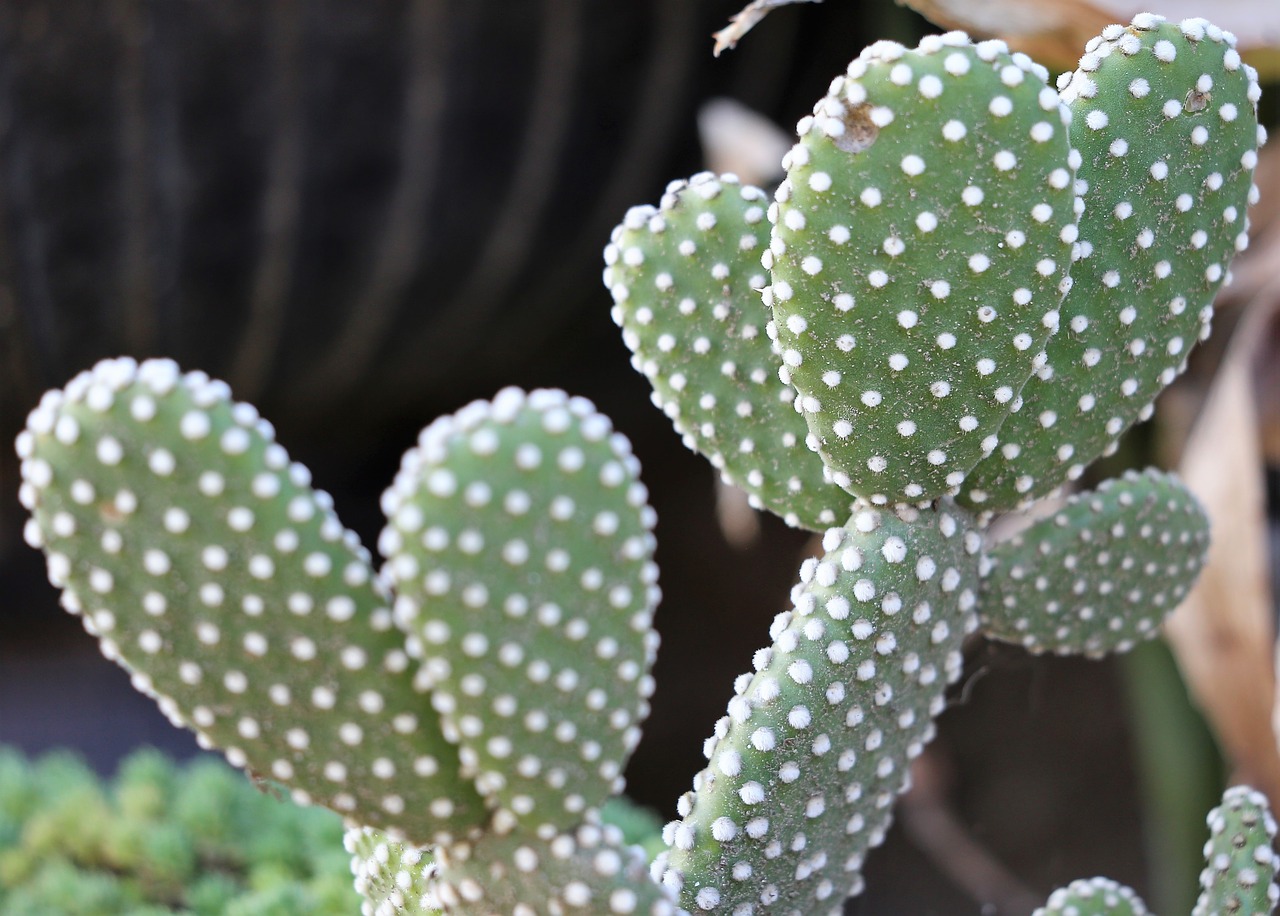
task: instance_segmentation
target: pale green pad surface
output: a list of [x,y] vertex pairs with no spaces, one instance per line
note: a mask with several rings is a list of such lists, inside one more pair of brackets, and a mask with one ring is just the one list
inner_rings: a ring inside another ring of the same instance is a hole
[[1222,805],[1211,812],[1206,820],[1211,834],[1205,846],[1206,867],[1201,875],[1202,892],[1193,911],[1193,916],[1243,916],[1247,914],[1271,914],[1280,898],[1280,886],[1276,885],[1277,857],[1273,849],[1276,827],[1265,797],[1260,793],[1243,786],[1230,787],[1224,794]]
[[440,916],[442,911],[434,904],[429,892],[429,879],[435,869],[435,863],[428,851],[412,845],[395,842],[384,834],[367,828],[352,828],[344,836],[345,847],[352,856],[351,865],[356,890],[362,897],[361,916]]
[[984,634],[1023,645],[1031,651],[1094,655],[1129,649],[1138,642],[1156,636],[1161,621],[1180,604],[1203,568],[1210,539],[1208,519],[1198,501],[1177,478],[1152,469],[1104,482],[1097,491],[1074,495],[1058,510],[1007,541],[988,547],[989,572],[983,579],[980,606]]
[[621,772],[639,737],[653,685],[649,671],[658,643],[651,622],[658,595],[651,529],[655,519],[628,443],[588,401],[559,392],[506,389],[489,402],[477,402],[427,427],[382,500],[389,522],[379,543],[397,590],[396,619],[410,634],[410,645],[451,740],[459,742],[463,767],[498,814],[500,826],[568,828],[622,787]]
[[849,513],[850,497],[825,479],[821,460],[804,446],[808,427],[792,406],[793,392],[778,379],[778,363],[764,331],[770,317],[758,291],[768,283],[759,258],[768,242],[767,199],[760,189],[739,184],[736,178],[703,173],[670,186],[657,207],[634,207],[614,232],[606,253],[605,281],[616,303],[613,312],[636,366],[653,384],[655,403],[667,413],[690,448],[706,456],[728,482],[744,488],[755,507],[770,509],[791,524],[819,530],[844,522]]
[[196,730],[206,744],[223,749],[232,763],[292,787],[296,799],[322,804],[366,824],[398,829],[418,841],[461,835],[486,818],[481,799],[460,773],[457,755],[420,688],[391,617],[388,591],[372,572],[368,554],[334,516],[328,496],[310,489],[307,469],[293,463],[251,406],[232,404],[226,386],[198,372],[182,376],[170,361],[115,360],[99,364],[41,402],[20,441],[24,502],[35,518],[28,537],[45,548],[51,582],[64,589],[64,602],[101,641],[104,653],[134,673],[134,685],[155,697],[172,720]]
[[679,912],[667,893],[650,879],[644,853],[637,847],[626,846],[617,827],[588,824],[547,839],[518,834],[505,835],[487,834],[473,843],[459,844],[440,852],[440,872],[430,885],[444,912],[453,916],[489,916],[496,913],[518,916],[563,916],[570,913],[585,916],[675,916]]
[[1044,906],[1034,911],[1033,916],[1149,916],[1149,912],[1141,899],[1129,888],[1110,879],[1099,877],[1074,881],[1066,887],[1054,891]]
[[793,596],[793,609],[778,616],[771,630],[772,646],[756,653],[756,674],[739,677],[728,711],[706,748],[710,763],[678,806],[682,820],[668,824],[663,836],[670,849],[654,868],[690,912],[730,913],[750,905],[778,912],[839,913],[846,895],[861,890],[860,868],[865,851],[883,841],[895,799],[907,783],[909,762],[934,734],[933,719],[944,707],[944,690],[962,671],[961,641],[977,625],[974,609],[980,539],[965,513],[946,505],[938,510],[857,511],[846,527],[826,532],[823,557],[805,562]]
[[966,500],[985,508],[1006,508],[1046,493],[1080,473],[1148,410],[1155,396],[1181,371],[1192,345],[1208,333],[1214,297],[1237,250],[1246,246],[1246,211],[1259,138],[1255,110],[1257,78],[1220,31],[1198,19],[1176,25],[1141,15],[1130,28],[1112,26],[1090,44],[1075,73],[1066,75],[1063,95],[1072,110],[1071,139],[1083,156],[1077,177],[1087,186],[1072,287],[1061,308],[1061,329],[1048,343],[1049,369],[1034,376],[1023,391],[1023,407],[1001,427],[1001,449],[973,471],[964,486]]
[[883,41],[867,49],[799,126],[800,142],[784,159],[788,177],[779,189],[771,252],[772,285],[765,298],[773,306],[778,349],[818,449],[840,486],[875,503],[928,500],[959,488],[966,473],[996,446],[1000,425],[1012,410],[1057,319],[1075,235],[1073,172],[1063,108],[1040,66],[992,41],[975,46],[955,33],[925,39],[916,51]]

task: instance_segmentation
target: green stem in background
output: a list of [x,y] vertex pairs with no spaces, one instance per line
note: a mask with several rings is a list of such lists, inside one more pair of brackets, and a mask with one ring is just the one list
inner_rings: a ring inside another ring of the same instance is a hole
[[1189,913],[1197,892],[1194,877],[1203,865],[1204,812],[1217,803],[1223,776],[1222,762],[1214,741],[1199,711],[1191,704],[1173,658],[1163,640],[1142,644],[1120,660],[1119,667],[1131,713],[1134,757],[1139,777],[1151,903],[1158,913]]

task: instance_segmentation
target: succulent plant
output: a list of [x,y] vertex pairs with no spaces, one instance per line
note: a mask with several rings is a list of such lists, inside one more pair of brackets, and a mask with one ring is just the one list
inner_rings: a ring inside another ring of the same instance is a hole
[[[1258,914],[1271,913],[1280,901],[1280,886],[1276,882],[1278,861],[1273,846],[1276,835],[1276,824],[1270,813],[1265,796],[1244,786],[1234,786],[1225,791],[1221,805],[1210,812],[1207,819],[1210,835],[1204,849],[1206,864],[1200,879],[1202,891],[1193,910],[1193,916],[1223,916],[1248,913]],[[1033,916],[1148,916],[1149,910],[1133,890],[1107,878],[1080,879],[1053,893],[1045,906],[1036,910]]]
[[135,752],[123,761],[113,779],[101,780],[81,760],[66,752],[54,752],[32,760],[0,747],[0,911],[13,916],[97,916],[194,914],[198,916],[346,916],[354,910],[346,861],[339,845],[343,831],[339,817],[319,808],[301,808],[256,787],[222,762],[208,758],[177,765],[153,749]]
[[[332,808],[361,829],[386,831],[389,842],[433,845],[435,866],[424,892],[448,912],[491,912],[483,907],[610,900],[623,912],[659,914],[675,910],[660,887],[636,870],[616,828],[600,826],[599,808],[622,788],[621,773],[647,713],[657,639],[650,622],[658,593],[652,556],[654,519],[628,443],[588,401],[555,391],[504,391],[427,427],[382,501],[389,520],[379,542],[388,559],[382,571],[336,516],[330,500],[275,441],[272,426],[202,373],[182,373],[171,361],[106,360],[41,401],[18,444],[23,463],[22,501],[33,513],[27,540],[46,549],[50,580],[63,588],[63,602],[169,716],[240,767],[286,786],[296,800]],[[367,870],[360,885],[375,899],[386,891]],[[529,850],[541,852],[546,869],[521,870]],[[421,854],[397,846],[395,864],[424,861]],[[478,884],[490,868],[505,869],[508,880]]]
[[[427,427],[384,496],[381,570],[252,407],[232,402],[227,386],[164,361],[107,360],[40,402],[19,441],[29,542],[44,549],[63,602],[171,717],[237,764],[345,817],[356,882],[368,913],[831,913],[860,888],[863,856],[879,843],[962,664],[961,643],[975,629],[1043,651],[1102,654],[1151,636],[1197,575],[1208,543],[1205,513],[1174,477],[1137,473],[1072,499],[1007,543],[986,543],[989,521],[1071,481],[1139,417],[1180,368],[1242,233],[1257,143],[1256,80],[1219,29],[1143,16],[1096,39],[1059,96],[1042,68],[998,42],[971,43],[960,33],[868,48],[803,122],[776,196],[709,173],[670,186],[659,207],[633,208],[607,248],[605,276],[627,344],[684,438],[761,506],[822,535],[822,555],[804,562],[792,596],[705,746],[708,763],[662,833],[667,847],[650,866],[606,817],[653,692],[654,521],[630,446],[587,401],[558,392],[506,390]],[[1241,887],[1251,864],[1215,854],[1210,865]],[[1222,821],[1257,828],[1256,806]]]
[[995,40],[974,44],[959,32],[925,38],[915,50],[885,41],[868,48],[798,125],[799,140],[783,160],[786,176],[774,195],[707,172],[669,186],[658,206],[633,208],[611,238],[604,276],[625,341],[683,438],[761,506],[823,535],[824,555],[804,565],[790,610],[779,617],[706,748],[708,763],[664,833],[669,849],[654,870],[687,909],[728,913],[831,912],[860,887],[863,856],[884,837],[895,795],[907,786],[909,763],[931,736],[945,687],[960,674],[959,644],[974,629],[1037,651],[1099,655],[1151,637],[1197,577],[1209,540],[1204,510],[1176,478],[1148,470],[1076,495],[1011,540],[986,544],[990,520],[1062,489],[1151,410],[1152,399],[1183,369],[1190,346],[1208,331],[1212,299],[1245,235],[1258,144],[1256,75],[1234,51],[1234,38],[1200,19],[1174,23],[1145,14],[1105,30],[1055,92],[1043,68]]

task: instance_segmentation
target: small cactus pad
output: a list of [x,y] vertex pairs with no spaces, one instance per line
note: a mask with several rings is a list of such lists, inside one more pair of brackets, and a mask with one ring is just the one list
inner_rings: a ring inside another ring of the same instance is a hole
[[155,697],[171,720],[195,729],[204,744],[222,748],[233,764],[289,785],[296,799],[321,804],[368,825],[394,827],[420,842],[457,836],[485,820],[484,804],[460,773],[458,755],[415,681],[385,586],[372,572],[368,553],[337,520],[328,495],[309,488],[309,473],[273,441],[273,428],[249,405],[232,403],[226,385],[199,373],[181,374],[172,361],[105,361],[44,398],[19,438],[24,503],[33,515],[27,537],[46,551],[50,581],[64,590],[63,602],[101,642],[104,654],[134,673],[134,686]]
[[664,889],[649,878],[646,858],[640,848],[626,846],[617,827],[588,824],[548,838],[519,834],[487,834],[474,842],[461,843],[439,851],[440,870],[432,883],[433,894],[449,916],[492,916],[499,913],[515,916],[605,916],[610,913],[631,916],[677,916],[679,911]]
[[773,279],[764,299],[773,307],[777,348],[811,433],[809,445],[821,453],[838,485],[875,503],[929,500],[959,488],[967,472],[996,447],[1000,425],[1013,409],[1059,316],[1076,229],[1073,161],[1067,137],[1067,111],[1045,80],[1047,72],[1022,54],[1009,55],[1002,41],[971,45],[960,32],[926,38],[915,51],[887,41],[868,47],[799,126],[800,142],[783,159],[788,173],[778,192],[771,247],[764,257]]
[[351,828],[344,835],[345,850],[352,855],[351,866],[356,891],[362,896],[361,916],[441,916],[441,910],[435,905],[429,892],[429,878],[435,871],[435,862],[428,851],[413,845],[396,842],[385,835],[368,828]]
[[1079,879],[1053,892],[1044,906],[1035,910],[1032,916],[1149,916],[1149,912],[1144,903],[1133,890],[1108,878],[1096,877],[1089,879]]
[[1126,651],[1138,642],[1154,637],[1163,618],[1175,609],[1197,579],[1204,563],[1209,542],[1209,521],[1199,503],[1177,478],[1152,469],[1104,482],[1098,490],[1073,496],[1058,510],[1007,541],[988,547],[986,560],[990,568],[982,583],[981,606],[983,632],[992,637],[1021,644],[1033,652],[1082,653],[1093,656],[1112,651]]
[[848,518],[850,498],[824,478],[822,461],[804,446],[808,426],[792,407],[793,392],[778,379],[777,362],[764,331],[770,316],[758,292],[768,283],[759,258],[769,238],[764,191],[739,184],[735,177],[703,173],[668,187],[659,207],[633,207],[605,250],[605,281],[616,302],[613,312],[636,366],[653,384],[655,403],[668,414],[690,448],[706,456],[728,481],[745,489],[754,507],[770,509],[792,525],[822,531]]
[[1072,112],[1071,140],[1083,156],[1078,172],[1085,203],[1071,275],[1074,283],[1062,306],[1061,329],[1047,345],[1048,365],[1025,386],[1023,407],[1000,429],[1001,449],[972,473],[964,486],[966,499],[976,506],[1004,509],[1039,496],[1076,477],[1134,422],[1148,415],[1153,398],[1181,371],[1193,343],[1208,334],[1214,295],[1225,279],[1232,256],[1247,245],[1246,212],[1260,138],[1255,111],[1259,92],[1255,71],[1241,61],[1232,36],[1198,19],[1176,25],[1142,14],[1128,28],[1113,24],[1089,44],[1077,70],[1059,81]]
[[965,513],[947,504],[938,509],[858,510],[845,528],[830,529],[824,536],[824,556],[806,561],[793,594],[793,609],[778,615],[771,630],[772,646],[756,653],[754,674],[740,676],[728,712],[705,747],[710,763],[678,806],[682,820],[666,825],[663,837],[670,849],[655,862],[654,871],[691,912],[748,913],[761,904],[779,912],[839,913],[844,897],[861,889],[860,867],[866,850],[884,840],[894,801],[908,781],[908,765],[934,734],[933,718],[945,708],[944,689],[961,673],[961,641],[976,625],[977,555],[982,542]]
[[459,742],[463,767],[498,813],[500,830],[512,825],[568,827],[621,788],[621,771],[639,736],[653,684],[649,671],[658,640],[650,624],[658,596],[656,565],[652,562],[654,517],[629,444],[588,401],[556,391],[503,390],[490,402],[476,402],[426,428],[382,500],[389,522],[379,543],[398,593],[395,619],[410,633],[409,652],[421,658],[421,672],[451,739]]
[[1228,916],[1273,913],[1280,898],[1280,886],[1276,885],[1277,857],[1272,847],[1276,834],[1276,825],[1264,795],[1247,787],[1230,787],[1224,794],[1222,805],[1211,812],[1207,819],[1210,835],[1205,847],[1206,866],[1201,875],[1202,892],[1193,911],[1193,916]]

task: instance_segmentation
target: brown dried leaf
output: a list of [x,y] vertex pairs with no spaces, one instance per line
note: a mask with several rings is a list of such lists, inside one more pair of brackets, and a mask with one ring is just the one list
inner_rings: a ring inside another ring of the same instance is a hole
[[1193,697],[1207,717],[1239,778],[1265,791],[1274,806],[1280,802],[1280,755],[1273,718],[1278,698],[1267,541],[1265,480],[1259,439],[1255,369],[1266,327],[1280,314],[1280,287],[1277,283],[1272,297],[1261,297],[1245,315],[1232,340],[1182,457],[1181,472],[1186,482],[1202,501],[1212,522],[1212,541],[1208,563],[1195,589],[1166,624],[1166,632]]
[[[1074,68],[1086,42],[1108,24],[1129,21],[1136,14],[1152,8],[1150,2],[1118,0],[941,0],[898,0],[941,26],[967,30],[978,36],[997,36],[1054,69]],[[1164,0],[1156,11],[1170,20],[1207,16],[1219,27],[1236,33],[1243,56],[1265,73],[1280,73],[1280,5],[1271,0],[1218,0],[1210,8],[1201,0]]]

